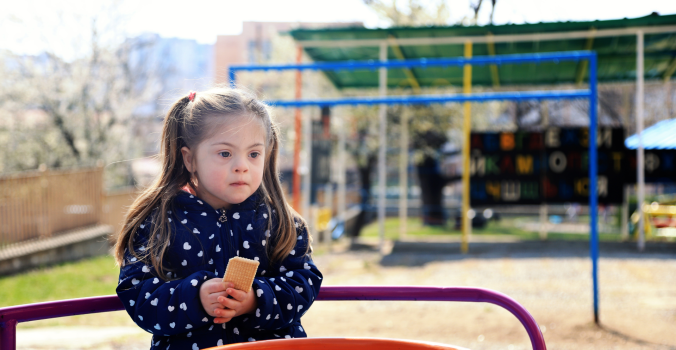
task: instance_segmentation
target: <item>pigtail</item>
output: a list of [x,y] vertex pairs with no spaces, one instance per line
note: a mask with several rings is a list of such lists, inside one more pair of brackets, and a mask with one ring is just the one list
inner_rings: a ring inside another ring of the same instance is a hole
[[[162,171],[152,184],[140,194],[130,207],[124,220],[124,224],[114,248],[114,253],[117,264],[123,266],[125,249],[129,251],[131,255],[144,262],[149,266],[154,266],[158,277],[167,280],[163,258],[171,238],[171,230],[168,220],[168,211],[170,210],[172,200],[181,189],[191,181],[191,175],[185,168],[182,157],[181,148],[186,145],[183,136],[184,126],[189,113],[189,97],[183,97],[173,104],[165,117],[162,134],[160,158],[162,162]],[[134,245],[136,233],[143,221],[152,214],[151,220],[154,222],[144,251],[136,251]]]

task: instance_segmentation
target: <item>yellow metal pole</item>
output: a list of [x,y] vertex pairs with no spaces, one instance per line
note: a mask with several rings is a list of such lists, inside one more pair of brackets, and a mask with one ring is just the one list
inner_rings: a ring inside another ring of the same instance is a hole
[[[462,227],[461,250],[463,254],[468,252],[469,235],[471,223],[468,218],[470,187],[470,178],[469,174],[470,162],[470,141],[471,119],[471,106],[470,102],[464,102],[463,145],[462,149],[463,163],[462,186],[462,204],[461,223]],[[463,93],[471,93],[471,78],[472,70],[470,64],[464,65],[463,80]],[[464,48],[464,58],[472,58],[472,42],[466,41]]]

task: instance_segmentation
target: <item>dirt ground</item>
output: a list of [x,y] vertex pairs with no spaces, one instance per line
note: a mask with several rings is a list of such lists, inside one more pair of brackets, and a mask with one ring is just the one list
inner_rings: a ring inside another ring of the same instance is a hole
[[[394,285],[471,286],[493,289],[511,296],[529,310],[543,330],[548,349],[676,349],[676,243],[649,243],[644,253],[637,253],[635,243],[602,243],[599,267],[600,293],[600,328],[593,323],[591,267],[587,242],[478,242],[471,245],[469,254],[459,254],[459,244],[452,242],[409,242],[396,242],[383,257],[369,244],[358,245],[349,250],[346,246],[333,246],[333,252],[318,255],[315,260],[325,276],[324,285]],[[500,307],[482,303],[414,302],[321,301],[315,303],[303,319],[305,329],[311,337],[380,337],[425,340],[451,344],[472,349],[531,349],[528,336],[518,320]],[[79,348],[98,349],[148,349],[148,335],[137,335]],[[23,348],[47,349],[37,344]]]

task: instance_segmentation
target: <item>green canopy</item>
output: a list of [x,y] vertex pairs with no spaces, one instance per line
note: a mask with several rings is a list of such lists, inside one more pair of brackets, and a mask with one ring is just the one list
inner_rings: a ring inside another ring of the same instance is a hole
[[[379,42],[390,39],[388,50],[388,59],[402,59],[456,57],[463,55],[464,42],[442,43],[453,38],[464,38],[473,41],[473,56],[549,52],[579,50],[595,50],[598,55],[598,78],[600,82],[636,80],[636,30],[645,30],[645,79],[670,79],[676,67],[676,15],[652,15],[640,18],[581,22],[561,22],[511,25],[403,27],[380,29],[369,29],[361,27],[318,29],[298,29],[290,32],[294,39],[302,45],[306,53],[316,62],[360,60],[379,60]],[[565,62],[558,64],[554,63],[505,65],[494,68],[487,66],[473,67],[472,84],[485,86],[580,83],[586,81],[588,73],[586,63]],[[388,74],[388,88],[409,87],[416,84],[422,87],[462,85],[462,67],[413,68],[409,72],[399,69],[389,69]],[[378,86],[378,71],[356,70],[352,71],[326,71],[326,76],[339,88],[373,88]],[[416,39],[425,44],[415,44]],[[396,44],[391,39],[397,39]]]

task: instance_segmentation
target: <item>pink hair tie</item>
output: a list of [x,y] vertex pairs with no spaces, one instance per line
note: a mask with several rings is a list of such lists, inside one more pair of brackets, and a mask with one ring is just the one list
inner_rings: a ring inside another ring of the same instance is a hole
[[192,91],[190,91],[188,97],[189,97],[189,101],[192,101],[190,102],[194,101],[194,100],[196,93],[197,92]]

